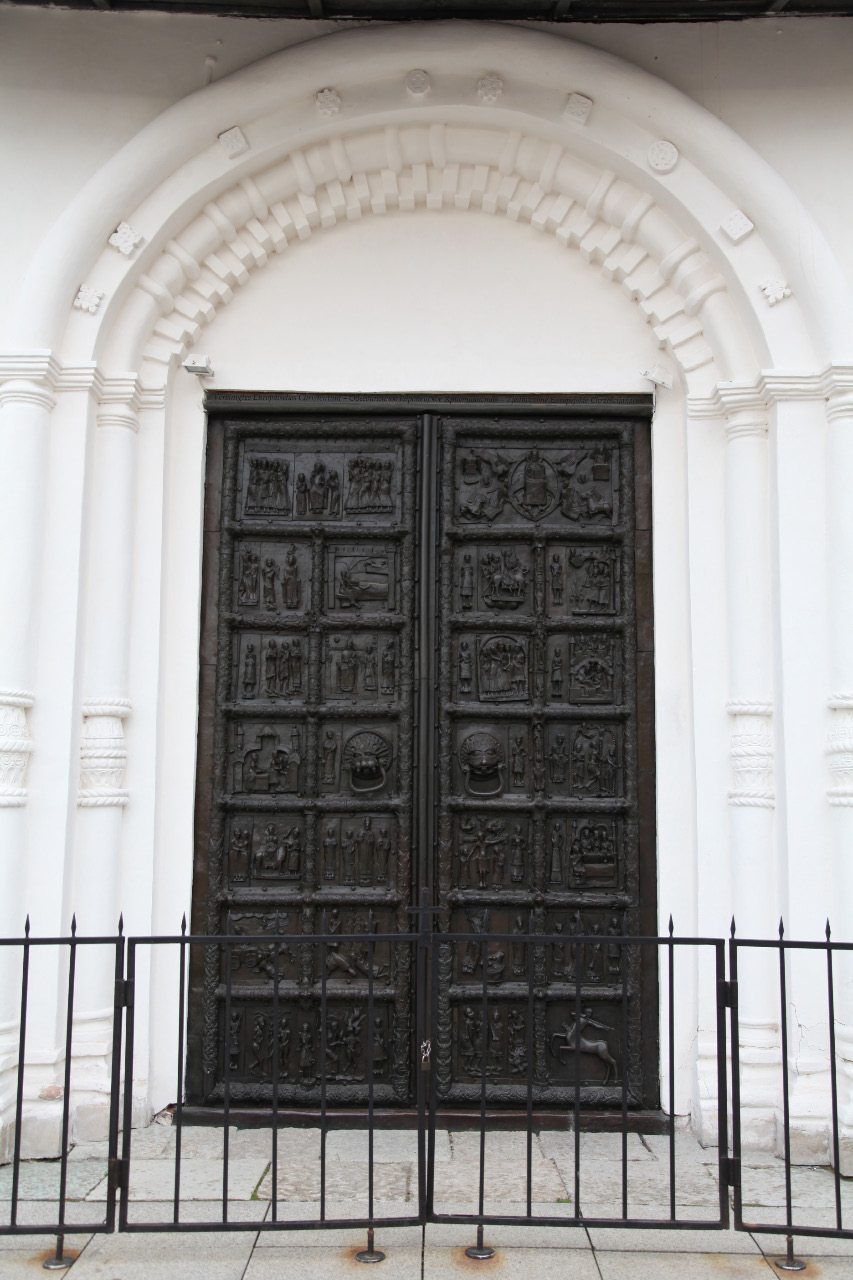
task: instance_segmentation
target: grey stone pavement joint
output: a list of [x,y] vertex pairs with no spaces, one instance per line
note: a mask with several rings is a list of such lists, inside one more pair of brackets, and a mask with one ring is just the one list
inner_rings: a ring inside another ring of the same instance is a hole
[[[228,1220],[246,1229],[166,1232],[155,1229],[173,1218],[176,1130],[156,1124],[132,1133],[129,1219],[154,1231],[90,1235],[73,1227],[102,1221],[106,1206],[106,1143],[78,1143],[69,1154],[66,1251],[78,1256],[67,1274],[74,1280],[327,1280],[367,1278],[353,1255],[367,1244],[364,1228],[257,1229],[272,1222],[274,1194],[279,1218],[312,1223],[320,1218],[320,1130],[287,1129],[279,1132],[277,1179],[272,1176],[272,1140],[270,1130],[229,1130]],[[755,1280],[781,1274],[772,1263],[785,1252],[785,1236],[746,1231],[588,1226],[590,1218],[622,1216],[622,1140],[619,1134],[580,1134],[580,1209],[575,1207],[575,1134],[551,1131],[534,1134],[528,1157],[532,1216],[568,1219],[565,1226],[486,1225],[485,1238],[497,1251],[492,1261],[473,1262],[463,1252],[477,1234],[473,1224],[442,1222],[376,1229],[376,1245],[387,1254],[376,1274],[379,1280],[458,1280],[478,1273],[501,1280],[682,1280]],[[826,1167],[796,1166],[791,1178],[796,1253],[809,1261],[805,1277],[853,1278],[853,1241],[796,1236],[796,1224],[834,1225],[834,1179]],[[221,1221],[224,1136],[221,1128],[184,1128],[181,1141],[181,1222],[212,1225]],[[417,1217],[417,1133],[382,1129],[373,1135],[375,1217]],[[368,1137],[366,1131],[334,1130],[326,1136],[326,1220],[367,1215]],[[477,1215],[480,1133],[442,1131],[436,1133],[435,1212]],[[659,1221],[669,1219],[669,1139],[630,1134],[625,1147],[630,1216]],[[526,1216],[528,1147],[525,1133],[489,1133],[486,1138],[485,1213],[497,1216]],[[717,1153],[681,1130],[676,1136],[676,1217],[702,1222],[718,1215]],[[784,1166],[769,1153],[745,1153],[742,1179],[745,1223],[774,1225],[785,1219]],[[59,1181],[59,1161],[26,1161],[21,1168],[19,1222],[38,1226],[52,1222]],[[0,1235],[0,1280],[32,1280],[55,1242],[48,1233],[23,1237]],[[0,1168],[0,1226],[10,1220],[11,1168]],[[844,1179],[841,1194],[845,1225],[853,1222],[853,1181]]]

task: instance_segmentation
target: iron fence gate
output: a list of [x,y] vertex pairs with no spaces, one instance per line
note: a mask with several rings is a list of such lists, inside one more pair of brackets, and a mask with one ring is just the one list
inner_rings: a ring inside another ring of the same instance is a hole
[[[654,953],[661,974],[665,1012],[663,1074],[668,1112],[661,1123],[667,1175],[657,1204],[642,1195],[627,1152],[642,1100],[625,1065],[626,1020],[603,1025],[583,998],[582,965],[574,955],[571,1013],[553,1028],[535,1017],[536,977],[548,948],[600,946],[599,935],[544,934],[531,909],[524,934],[492,932],[486,915],[481,933],[438,931],[425,895],[407,934],[383,935],[370,919],[367,935],[330,931],[325,917],[317,934],[210,935],[147,937],[83,937],[24,938],[0,940],[6,958],[21,951],[21,995],[8,1218],[0,1222],[0,1234],[56,1234],[54,1266],[69,1265],[62,1246],[67,1233],[364,1229],[363,1261],[379,1260],[375,1232],[430,1223],[468,1224],[476,1235],[471,1257],[491,1256],[483,1231],[490,1226],[607,1227],[678,1230],[722,1230],[729,1226],[730,1190],[736,1230],[788,1236],[788,1266],[794,1267],[792,1235],[853,1237],[853,1228],[844,1224],[845,1195],[840,1168],[834,957],[853,951],[851,943],[797,941],[728,939],[723,939],[674,936],[617,938],[626,971],[639,963],[644,949]],[[834,1200],[829,1221],[797,1202],[798,1171],[792,1155],[787,1054],[780,1055],[785,1193],[783,1213],[753,1222],[742,1174],[740,1008],[772,974],[778,984],[781,1043],[789,1041],[789,966],[799,961],[825,969],[829,1036]],[[681,1019],[677,994],[685,953],[698,960],[694,970],[716,991],[717,1158],[715,1195],[697,1212],[677,1160],[675,1066]],[[33,1059],[27,1051],[33,1012],[33,974],[51,949],[67,962],[64,987],[60,1157],[56,1162],[55,1213],[31,1214],[24,1144]],[[97,955],[114,981],[114,1007],[103,1091],[109,1098],[109,1125],[100,1215],[73,1196],[74,1163],[70,1156],[81,957],[89,972]],[[376,1105],[376,1085],[388,1068],[386,1045],[374,1032],[374,1009],[385,977],[375,951],[389,940],[408,948],[416,979],[417,1054],[411,1068],[416,1111],[410,1116],[409,1177],[403,1198],[388,1190],[390,1165],[376,1156],[387,1129],[400,1126],[400,1114]],[[157,1205],[152,1211],[144,1180],[150,1174],[146,1130],[134,1131],[134,1078],[138,1074],[136,980],[154,962],[174,965],[175,1092],[169,1151],[159,1155]],[[221,1154],[194,1159],[198,1115],[187,1116],[185,1101],[187,987],[192,948],[215,951],[220,963],[222,1106],[206,1116],[221,1131]],[[485,963],[476,1002],[466,986],[456,1053],[460,1072],[478,1090],[477,1105],[466,1112],[441,1110],[434,1063],[439,968],[454,970],[460,951],[495,945],[515,947],[527,981],[525,999],[490,981]],[[256,1013],[250,1034],[251,1069],[272,1078],[269,1108],[259,1112],[231,1095],[232,1046],[228,1034],[234,989],[233,952],[250,945],[263,954],[272,978],[268,1008]],[[278,1005],[278,969],[282,949],[310,949],[310,965],[320,973],[320,1038],[316,1045],[305,1027],[293,1027]],[[511,1183],[496,1181],[489,1157],[490,1134],[507,1121],[489,1107],[488,1083],[498,1071],[509,1071],[527,1103],[510,1117],[519,1138]],[[559,1153],[568,1194],[557,1198],[541,1184],[543,1169],[536,1138],[549,1089],[549,1057],[558,1061],[573,1089],[573,1102],[558,1118],[550,1146]],[[350,947],[365,947],[363,980],[351,991],[345,1020],[330,1011],[327,977]],[[257,1212],[234,1207],[233,1170],[243,1166],[245,1132],[269,1155],[251,1203],[262,1202]],[[470,1131],[465,1189],[447,1183],[448,1169],[437,1156],[437,1137],[447,1128]],[[603,1122],[620,1135],[620,1149],[608,1184],[585,1146]],[[366,1088],[367,1106],[358,1115],[330,1103],[330,1084],[356,1075]],[[365,1159],[345,1167],[329,1150],[343,1132],[362,1134]],[[286,1101],[294,1072],[318,1091],[319,1106],[301,1112]],[[195,1212],[200,1163],[204,1178],[217,1180],[216,1208]],[[589,1109],[585,1088],[603,1073],[607,1114]]]

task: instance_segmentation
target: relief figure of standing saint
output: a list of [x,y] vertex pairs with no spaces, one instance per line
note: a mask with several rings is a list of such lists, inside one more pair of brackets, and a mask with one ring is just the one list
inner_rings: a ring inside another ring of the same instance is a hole
[[471,694],[473,666],[473,661],[468,642],[464,640],[460,644],[458,659],[459,689],[461,694]]
[[277,565],[271,557],[266,557],[261,572],[261,576],[263,587],[263,603],[265,608],[276,609],[276,589]]
[[553,606],[561,607],[563,603],[564,579],[563,566],[559,554],[555,552],[552,556],[549,566],[551,585],[551,594]]
[[289,609],[298,609],[301,604],[301,583],[298,568],[297,560],[293,546],[290,546],[285,555],[285,561],[281,576],[282,582],[282,592],[285,607]]
[[243,674],[243,699],[251,699],[255,697],[257,686],[257,657],[254,643],[248,643],[245,652]]
[[469,610],[473,607],[474,585],[474,569],[471,555],[465,552],[460,570],[460,596],[463,610]]
[[388,639],[383,647],[381,659],[381,690],[383,694],[392,695],[396,692],[396,653],[393,639]]
[[333,731],[327,729],[322,749],[323,755],[323,783],[333,785],[337,780],[336,765],[338,747],[337,737]]

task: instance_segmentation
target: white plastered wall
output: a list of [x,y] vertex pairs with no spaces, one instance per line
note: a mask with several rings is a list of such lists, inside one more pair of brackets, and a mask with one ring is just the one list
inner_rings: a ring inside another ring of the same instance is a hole
[[[734,906],[747,929],[764,934],[783,909],[794,930],[814,936],[831,893],[816,880],[807,833],[821,832],[824,867],[845,912],[843,845],[846,802],[827,805],[825,735],[836,732],[836,773],[843,773],[845,735],[831,725],[853,705],[832,597],[850,542],[845,513],[826,490],[827,444],[843,455],[849,402],[849,298],[817,229],[759,157],[660,83],[560,39],[460,25],[366,32],[315,43],[215,87],[136,141],[82,195],[36,259],[13,323],[2,391],[9,457],[49,501],[36,529],[27,490],[9,495],[13,512],[33,537],[29,633],[40,636],[35,661],[20,638],[7,644],[6,703],[23,759],[7,831],[10,871],[24,858],[27,879],[7,901],[8,930],[26,903],[39,930],[58,929],[76,907],[83,928],[110,930],[120,905],[132,931],[173,930],[189,900],[204,429],[200,384],[179,367],[188,349],[212,356],[214,387],[359,391],[630,392],[649,388],[642,371],[662,360],[676,385],[659,395],[653,426],[659,873],[660,919],[674,915],[678,930],[721,934]],[[677,1049],[677,1109],[712,1125],[715,1105],[708,975],[684,972],[680,1003],[694,1010]],[[775,1016],[761,1000],[746,1015],[754,1138],[773,1144],[776,1101],[766,1075],[779,1053]],[[151,1078],[138,1081],[142,1110],[174,1099],[172,982],[151,992]],[[215,134],[240,123],[252,144],[234,163],[223,156]],[[123,217],[144,236],[126,259],[104,241]],[[735,207],[748,208],[756,228],[737,244],[719,226]],[[429,98],[414,102],[404,76],[426,62],[434,69]],[[826,1116],[806,1097],[802,1129],[822,1151]],[[69,295],[83,281],[104,295],[94,313],[69,309]],[[654,170],[648,148],[661,139],[678,142],[674,168]],[[808,578],[810,616],[822,639],[806,648],[798,591]],[[569,91],[594,100],[586,123],[561,117]],[[500,74],[505,88],[496,105],[477,98],[478,77]],[[90,1047],[103,1021],[103,991],[88,992]],[[313,93],[334,84],[339,111],[318,118]],[[37,1021],[44,1046],[56,1043],[47,1000]],[[790,280],[778,301],[759,286]],[[809,992],[797,992],[799,1016],[809,1021]],[[80,1131],[100,1121],[80,1107]],[[25,594],[8,561],[11,593]],[[56,1070],[45,1048],[44,1081]],[[40,435],[43,454],[26,453]]]

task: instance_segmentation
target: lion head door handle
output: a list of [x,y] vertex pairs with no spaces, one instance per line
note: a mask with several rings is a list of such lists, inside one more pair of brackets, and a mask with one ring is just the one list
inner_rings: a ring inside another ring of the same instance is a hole
[[471,795],[479,797],[492,797],[501,794],[504,789],[505,753],[501,744],[495,736],[487,732],[475,732],[468,735],[459,747],[459,758],[464,777],[466,791]]
[[348,771],[351,790],[357,794],[373,792],[379,790],[385,785],[393,754],[390,742],[380,734],[370,731],[362,731],[355,734],[347,741],[343,755],[343,768]]

